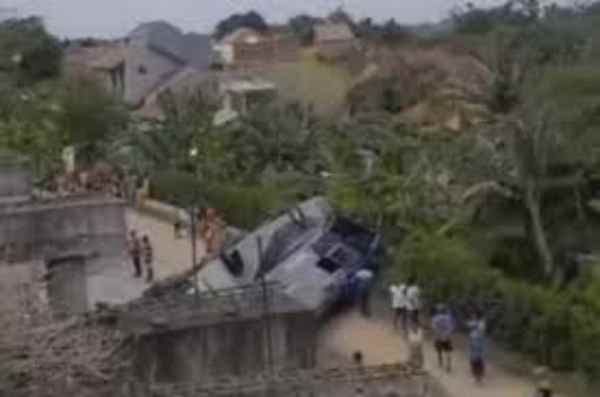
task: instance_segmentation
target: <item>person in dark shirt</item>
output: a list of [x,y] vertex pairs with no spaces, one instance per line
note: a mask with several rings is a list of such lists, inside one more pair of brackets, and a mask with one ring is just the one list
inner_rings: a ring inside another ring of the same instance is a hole
[[142,249],[144,264],[146,271],[146,282],[150,283],[154,280],[153,257],[153,248],[147,235],[144,235],[142,239]]
[[436,312],[432,319],[432,328],[434,336],[434,344],[438,357],[438,361],[440,368],[445,368],[446,372],[451,372],[452,366],[452,352],[453,350],[452,335],[455,329],[455,322],[446,305],[442,304],[438,304],[436,308]]
[[129,252],[134,268],[134,277],[138,278],[142,276],[141,261],[141,246],[135,230],[131,230],[129,239],[128,243],[129,247]]
[[486,323],[480,310],[474,312],[474,317],[468,324],[469,330],[469,351],[471,368],[472,374],[477,384],[482,384],[485,374],[486,367],[485,356],[485,343]]
[[354,276],[354,282],[357,287],[358,291],[358,296],[360,303],[360,307],[362,314],[366,317],[370,317],[371,313],[370,302],[371,287],[374,279],[374,274],[372,270],[364,268],[358,271]]

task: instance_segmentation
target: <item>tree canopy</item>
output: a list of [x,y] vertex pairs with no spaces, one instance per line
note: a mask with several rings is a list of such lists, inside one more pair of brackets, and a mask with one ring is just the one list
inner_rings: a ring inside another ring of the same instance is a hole
[[314,37],[314,27],[323,20],[322,19],[306,14],[302,14],[293,17],[288,20],[288,25],[296,37],[300,40],[303,45],[308,45],[312,44]]
[[62,58],[62,50],[59,41],[47,32],[41,19],[36,17],[24,19],[11,19],[0,23],[0,72],[11,74],[11,80],[20,85],[36,83],[43,80],[55,78],[60,74]]
[[255,11],[250,11],[244,14],[234,14],[223,20],[218,23],[215,30],[215,38],[220,39],[240,28],[250,28],[260,32],[265,32],[269,29],[268,25],[262,16]]

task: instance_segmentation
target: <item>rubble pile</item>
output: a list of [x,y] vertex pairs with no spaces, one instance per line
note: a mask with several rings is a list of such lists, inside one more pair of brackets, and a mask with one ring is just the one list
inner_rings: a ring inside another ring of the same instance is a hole
[[131,356],[131,341],[117,327],[117,313],[114,309],[103,307],[92,313],[81,316],[55,316],[48,307],[44,310],[42,298],[32,300],[21,300],[20,315],[9,319],[5,316],[2,343],[0,347],[0,395],[53,397],[64,396],[67,392],[80,397],[100,397],[113,394],[107,390],[114,390],[115,386],[124,382],[128,373]]

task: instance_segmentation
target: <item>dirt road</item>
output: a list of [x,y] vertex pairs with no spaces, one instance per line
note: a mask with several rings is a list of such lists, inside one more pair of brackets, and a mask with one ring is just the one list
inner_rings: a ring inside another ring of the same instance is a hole
[[[331,354],[343,355],[349,358],[354,351],[359,350],[363,352],[365,364],[372,365],[396,362],[407,359],[408,354],[406,345],[400,331],[394,331],[391,325],[375,318],[366,319],[355,312],[350,312],[339,315],[327,325],[323,331],[321,345]],[[439,381],[451,397],[528,397],[533,395],[535,385],[533,381],[513,375],[498,367],[492,363],[488,364],[488,378],[483,386],[475,385],[470,375],[468,361],[464,351],[456,351],[454,355],[454,368],[452,373],[448,374],[438,368],[434,350],[429,341],[425,348],[425,365],[430,374]]]
[[[176,239],[174,235],[173,225],[139,213],[133,210],[128,210],[126,216],[128,230],[136,229],[140,235],[147,234],[154,246],[155,266],[155,275],[157,279],[162,279],[166,277],[181,273],[189,269],[192,261],[191,252],[191,242],[189,238]],[[204,255],[205,249],[203,241],[198,238],[197,243],[198,252],[196,257],[199,259]]]

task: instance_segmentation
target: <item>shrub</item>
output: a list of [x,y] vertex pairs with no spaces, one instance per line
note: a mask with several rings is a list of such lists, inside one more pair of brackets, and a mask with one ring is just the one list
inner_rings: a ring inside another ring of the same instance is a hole
[[185,208],[193,204],[199,204],[200,200],[200,186],[194,175],[188,173],[175,171],[157,172],[150,179],[150,196],[154,199]]
[[180,172],[160,172],[152,176],[150,184],[150,197],[181,207],[188,207],[192,204],[216,208],[223,212],[226,221],[231,225],[245,229],[252,229],[256,227],[270,215],[286,208],[295,201],[294,192],[287,191],[274,183],[259,183],[251,185],[245,185],[221,183],[212,183],[204,184],[200,182],[191,174]]

